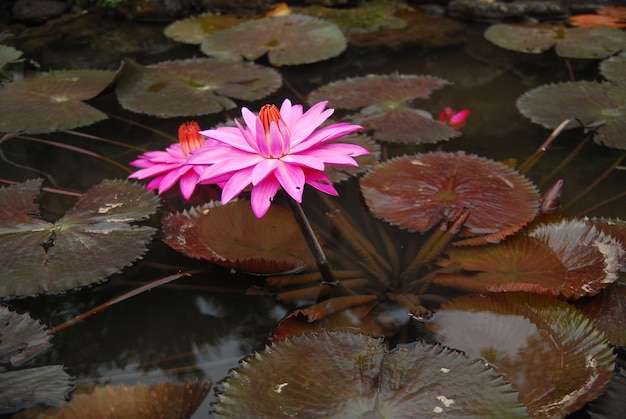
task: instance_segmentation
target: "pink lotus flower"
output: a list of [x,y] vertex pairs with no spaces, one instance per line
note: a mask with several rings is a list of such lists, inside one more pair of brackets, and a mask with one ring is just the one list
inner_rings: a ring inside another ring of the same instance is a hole
[[165,151],[153,151],[144,153],[136,160],[128,163],[132,166],[142,168],[129,176],[129,178],[143,179],[155,177],[146,187],[151,190],[157,188],[160,195],[171,188],[179,181],[181,193],[188,201],[197,186],[201,168],[186,163],[192,153],[211,142],[206,140],[199,134],[200,126],[193,121],[181,124],[178,134],[179,142],[167,147]]
[[281,186],[296,202],[301,203],[305,183],[331,195],[339,195],[324,172],[325,164],[358,166],[353,157],[370,153],[364,148],[353,144],[331,143],[329,142],[363,128],[345,123],[338,123],[317,129],[333,113],[334,109],[325,109],[327,102],[320,102],[304,113],[301,105],[293,105],[286,99],[279,110],[275,105],[265,105],[257,116],[244,107],[242,111],[245,128],[236,120],[237,127],[220,127],[216,129],[201,131],[202,135],[214,140],[218,144],[197,151],[188,161],[204,168],[199,180],[203,183],[223,183],[222,204],[228,203],[251,184],[251,204],[254,214],[259,218],[263,217],[269,209],[271,201]]
[[458,131],[464,126],[466,121],[470,114],[470,109],[464,109],[456,113],[453,108],[449,107],[444,107],[438,117],[438,121],[445,122]]

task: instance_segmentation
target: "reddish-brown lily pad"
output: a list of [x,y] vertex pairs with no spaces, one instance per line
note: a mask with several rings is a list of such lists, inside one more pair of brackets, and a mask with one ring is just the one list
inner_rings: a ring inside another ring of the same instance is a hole
[[433,152],[395,158],[381,164],[367,173],[361,180],[361,190],[368,206],[374,214],[398,226],[423,233],[444,219],[453,218],[463,210],[469,211],[469,216],[462,229],[460,235],[479,235],[497,232],[519,224],[535,216],[538,211],[539,193],[530,181],[506,165],[473,155],[462,153]]
[[89,394],[75,395],[70,403],[63,404],[57,413],[46,417],[57,419],[67,419],[84,418],[103,419],[115,417],[122,418],[153,419],[186,419],[192,416],[208,393],[211,387],[209,382],[203,384],[198,382],[186,383],[179,385],[167,382],[153,384],[149,387],[141,382],[130,387],[125,385],[99,387]]
[[208,59],[195,59],[168,61],[148,66],[143,66],[127,58],[116,91],[118,99],[123,108],[136,112],[165,117],[205,115],[236,107],[235,103],[231,98],[250,101],[262,98],[277,90],[282,85],[282,79],[279,73],[273,69],[250,63],[226,63]]
[[576,307],[583,312],[586,316],[590,318],[596,327],[604,332],[611,344],[622,347],[626,347],[626,284],[618,281],[603,289],[599,294],[592,298],[587,298],[579,300],[575,303]]
[[626,129],[626,85],[611,83],[601,83],[581,81],[540,86],[527,92],[517,100],[517,106],[521,113],[536,123],[548,128],[555,128],[568,119],[572,119],[567,128],[579,127],[579,122],[575,122],[574,118],[585,126],[599,126],[594,140],[599,144],[618,149],[626,149],[626,139],[623,134]]
[[273,65],[292,65],[312,63],[325,60],[339,55],[346,49],[347,45],[345,37],[341,31],[334,23],[310,16],[295,14],[290,14],[285,16],[268,17],[243,23],[227,29],[216,32],[205,37],[202,42],[201,47],[202,52],[212,57],[223,60],[254,60],[266,54]]
[[568,303],[543,295],[523,293],[497,293],[485,295],[469,295],[456,298],[444,304],[426,326],[436,332],[439,343],[463,351],[471,357],[483,359],[503,373],[520,394],[520,398],[527,406],[532,416],[540,418],[551,417],[563,417],[575,411],[604,393],[612,376],[615,357],[603,333],[596,329],[586,317]]
[[0,132],[45,133],[63,129],[69,129],[88,125],[107,118],[103,112],[82,102],[93,98],[104,90],[113,80],[117,73],[113,71],[93,70],[74,70],[70,71],[61,71],[43,72],[30,75],[20,80],[0,86]]
[[215,407],[218,417],[305,417],[310,418],[343,417],[433,418],[438,417],[527,417],[527,411],[518,401],[517,393],[491,368],[481,361],[469,360],[460,353],[435,345],[418,344],[388,352],[382,341],[360,334],[341,332],[304,335],[275,344],[249,358],[223,383],[224,391]]
[[219,265],[255,274],[274,274],[300,271],[313,262],[305,242],[292,214],[287,209],[272,205],[264,218],[258,219],[252,212],[249,202],[242,200],[225,205],[196,207],[184,212],[171,214],[163,219],[163,230],[167,237],[164,240],[168,245],[190,257],[207,260]]
[[432,281],[438,284],[474,292],[505,291],[524,291],[559,296],[566,299],[577,299],[583,296],[594,295],[617,279],[617,274],[625,254],[622,244],[611,236],[599,230],[590,222],[575,219],[538,223],[523,233],[508,239],[504,243],[472,248],[452,248],[447,251],[450,261],[457,263],[467,272],[456,274],[439,274]]

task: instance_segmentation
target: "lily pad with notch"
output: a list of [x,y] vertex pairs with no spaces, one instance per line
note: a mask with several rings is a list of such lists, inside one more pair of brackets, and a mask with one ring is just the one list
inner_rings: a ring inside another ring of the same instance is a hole
[[296,14],[290,14],[285,16],[266,17],[261,19],[249,21],[209,35],[204,38],[201,45],[202,52],[209,56],[225,61],[255,60],[266,54],[271,64],[276,66],[306,64],[322,61],[339,55],[346,49],[347,43],[344,34],[334,23],[311,16]]
[[165,242],[174,249],[190,257],[207,260],[219,265],[250,273],[266,275],[301,271],[314,262],[292,214],[286,209],[273,205],[261,220],[255,217],[247,200],[239,200],[223,205],[206,205],[202,207],[195,207],[181,213],[173,213],[163,219],[163,230],[166,235]]
[[0,189],[0,209],[4,222],[0,229],[0,264],[4,267],[0,273],[0,296],[5,297],[61,292],[96,283],[121,270],[135,260],[141,258],[155,230],[151,227],[133,224],[145,219],[155,212],[158,205],[158,197],[138,184],[120,180],[106,180],[88,190],[73,208],[67,211],[61,219],[51,223],[36,217],[38,206],[34,203],[42,184],[42,180],[33,180]]
[[[598,129],[593,139],[598,144],[613,148],[626,150],[626,138],[623,134],[626,129],[626,86],[618,83],[600,83],[585,81],[579,81],[540,86],[525,93],[517,100],[517,106],[521,113],[536,123],[548,128],[554,129],[566,120],[575,118],[586,127]],[[573,121],[568,124],[566,128],[571,128],[579,126],[577,122]]]
[[382,417],[409,418],[418,416],[428,418],[443,417],[527,417],[527,410],[518,400],[518,396],[494,369],[477,360],[470,360],[461,353],[441,346],[418,343],[389,352],[381,340],[358,334],[343,332],[331,332],[305,335],[273,344],[249,357],[223,383],[223,391],[215,408],[217,417],[272,417],[293,416],[313,418],[332,417]]
[[59,70],[28,75],[23,79],[0,86],[0,132],[46,133],[64,129],[69,129],[89,125],[108,118],[103,112],[83,102],[96,96],[111,84],[118,72],[99,70],[71,70],[63,71]]
[[458,297],[444,304],[426,326],[434,333],[441,344],[463,351],[470,357],[483,359],[502,373],[517,391],[533,417],[563,417],[579,409],[604,393],[612,377],[615,357],[603,333],[596,329],[586,317],[566,302],[544,295],[524,293],[493,293],[485,295],[474,294]]
[[164,117],[205,115],[235,108],[236,104],[231,98],[249,101],[260,99],[272,93],[282,85],[282,78],[276,70],[251,63],[227,63],[205,58],[169,61],[147,66],[143,66],[129,59],[126,60],[116,91],[119,102],[125,108],[134,112]]

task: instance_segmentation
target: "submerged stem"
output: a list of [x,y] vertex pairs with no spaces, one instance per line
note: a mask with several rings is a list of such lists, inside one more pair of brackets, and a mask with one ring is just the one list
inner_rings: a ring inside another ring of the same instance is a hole
[[525,174],[539,161],[543,154],[548,148],[551,144],[556,138],[565,128],[573,119],[566,119],[552,132],[548,138],[528,159],[521,164],[518,170],[521,174]]
[[321,274],[324,281],[329,284],[338,284],[333,275],[323,250],[300,204],[290,197],[287,200],[294,215],[296,221],[300,228],[311,253],[313,254],[317,267]]

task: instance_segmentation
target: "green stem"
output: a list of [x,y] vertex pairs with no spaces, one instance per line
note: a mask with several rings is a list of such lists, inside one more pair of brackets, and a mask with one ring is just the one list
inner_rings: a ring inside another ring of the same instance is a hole
[[316,237],[310,224],[300,204],[290,197],[288,197],[287,200],[296,220],[301,230],[309,249],[313,255],[318,269],[323,279],[326,283],[336,285],[337,283],[333,275],[326,257],[320,244]]

